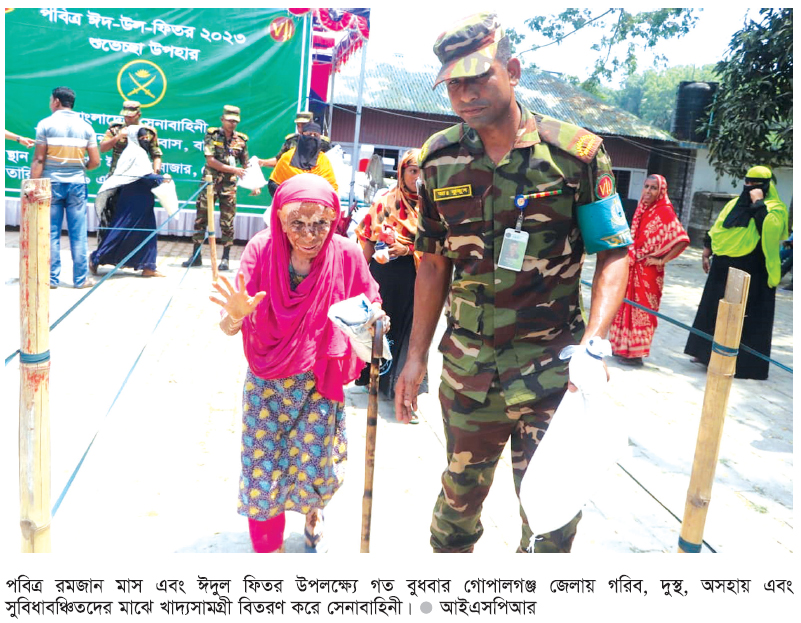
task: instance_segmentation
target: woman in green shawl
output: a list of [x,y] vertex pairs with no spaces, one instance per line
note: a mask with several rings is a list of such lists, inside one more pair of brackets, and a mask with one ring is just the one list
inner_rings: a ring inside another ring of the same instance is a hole
[[[714,331],[719,300],[723,298],[729,266],[749,273],[751,278],[741,342],[769,358],[770,354],[775,305],[775,291],[781,278],[780,245],[788,236],[788,212],[776,189],[771,170],[764,166],[754,166],[747,172],[742,195],[726,204],[704,240],[703,267],[708,277],[693,327],[711,335]],[[741,350],[737,358],[735,378],[768,379],[768,362]],[[684,352],[703,364],[708,364],[711,352],[711,341],[691,333]]]

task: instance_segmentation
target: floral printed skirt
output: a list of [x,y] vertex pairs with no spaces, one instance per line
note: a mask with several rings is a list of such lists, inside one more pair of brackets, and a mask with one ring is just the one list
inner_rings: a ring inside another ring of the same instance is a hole
[[305,513],[325,506],[342,483],[347,455],[344,404],[324,398],[316,389],[314,376],[311,371],[282,379],[265,380],[256,376],[248,369],[243,394],[243,427],[238,512],[254,520],[266,520],[288,510]]

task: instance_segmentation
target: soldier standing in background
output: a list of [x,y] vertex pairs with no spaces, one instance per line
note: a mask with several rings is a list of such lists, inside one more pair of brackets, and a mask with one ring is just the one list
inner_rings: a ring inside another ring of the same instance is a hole
[[[604,339],[625,292],[628,268],[626,246],[632,242],[619,201],[613,211],[614,177],[601,138],[579,127],[531,112],[516,102],[514,90],[522,74],[519,60],[511,57],[511,46],[494,13],[479,13],[455,25],[438,37],[433,50],[443,64],[434,86],[445,81],[453,110],[466,122],[429,137],[420,155],[419,220],[415,248],[423,253],[416,280],[414,319],[407,360],[396,386],[396,418],[408,423],[417,407],[417,389],[426,372],[427,354],[447,296],[450,303],[447,329],[439,347],[444,359],[439,393],[446,436],[447,462],[431,525],[431,544],[435,552],[471,552],[482,533],[480,515],[499,457],[511,436],[515,491],[568,385],[567,363],[557,357],[563,347],[598,336]],[[581,513],[560,529],[534,539],[521,506],[522,535],[518,551],[569,552]],[[579,287],[585,244],[589,252],[598,252],[590,316],[586,331],[579,304]],[[581,223],[583,211],[591,213],[592,228]],[[514,241],[524,247],[526,253],[511,253]]]
[[[215,200],[219,202],[220,216],[220,242],[224,248],[218,270],[228,270],[230,249],[234,240],[234,219],[236,214],[237,178],[244,176],[248,161],[247,135],[235,129],[240,121],[240,108],[226,104],[221,117],[222,127],[209,127],[204,138],[204,152],[206,163],[203,176],[212,175]],[[181,266],[202,266],[202,259],[199,253],[193,263],[192,258],[202,244],[208,223],[206,201],[206,194],[202,192],[198,196],[196,204],[197,212],[193,237],[194,246],[192,254]],[[261,194],[258,189],[249,193],[253,195]]]
[[[123,118],[123,123],[117,122],[110,124],[100,144],[99,149],[102,154],[112,149],[112,158],[107,177],[112,177],[120,156],[128,144],[125,130],[127,126],[139,124],[141,117],[140,102],[129,100],[123,103],[123,108],[120,114]],[[162,152],[159,146],[156,129],[148,125],[140,125],[146,132],[140,134],[140,144],[145,150],[153,164],[153,172],[159,175],[161,170]],[[110,197],[103,210],[99,215],[99,228],[97,232],[97,247],[99,248],[106,233],[106,229],[113,220],[116,210],[116,194]]]
[[[313,121],[313,114],[309,111],[298,112],[295,120],[296,126],[296,132],[286,136],[283,145],[275,157],[264,160],[260,159],[259,164],[263,167],[275,167],[282,155],[297,145],[299,137],[303,132],[305,125]],[[331,147],[330,138],[321,134],[321,146],[320,151],[327,152]]]

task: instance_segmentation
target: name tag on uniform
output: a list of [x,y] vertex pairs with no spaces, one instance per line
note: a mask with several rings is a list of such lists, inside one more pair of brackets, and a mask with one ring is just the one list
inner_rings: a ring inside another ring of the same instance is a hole
[[224,143],[219,141],[213,141],[213,145],[218,146],[224,146]]
[[472,196],[472,186],[469,184],[459,186],[440,188],[434,189],[433,194],[435,201],[442,201]]
[[502,268],[518,272],[522,269],[529,236],[528,232],[518,231],[512,228],[508,228],[505,232],[503,241],[501,247],[498,266]]

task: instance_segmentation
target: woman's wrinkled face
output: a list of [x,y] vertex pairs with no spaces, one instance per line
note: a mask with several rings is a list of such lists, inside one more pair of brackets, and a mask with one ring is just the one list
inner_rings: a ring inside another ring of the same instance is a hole
[[336,217],[335,209],[312,202],[298,202],[282,206],[279,216],[280,222],[294,252],[299,258],[310,260],[318,255]]
[[420,170],[418,166],[410,162],[403,169],[403,182],[409,192],[417,193],[417,181],[420,174]]
[[653,204],[657,200],[659,192],[659,182],[655,179],[647,178],[644,184],[642,198],[643,203],[649,205]]

